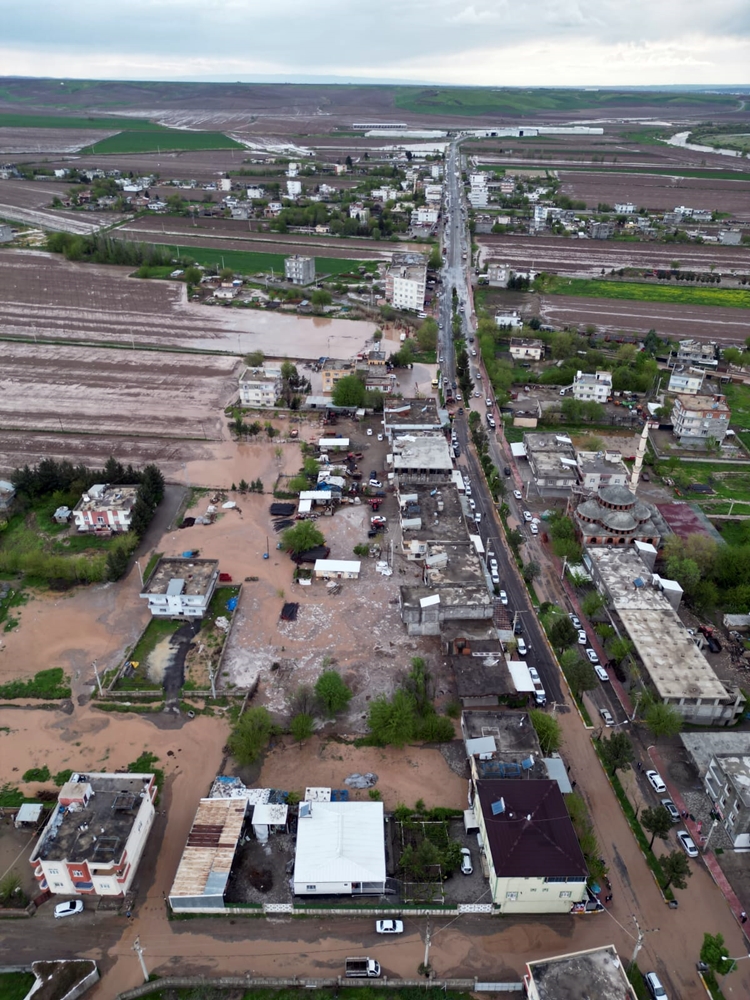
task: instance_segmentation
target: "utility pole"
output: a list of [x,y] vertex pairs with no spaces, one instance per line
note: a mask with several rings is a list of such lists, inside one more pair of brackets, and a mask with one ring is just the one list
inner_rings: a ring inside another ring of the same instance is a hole
[[138,957],[143,975],[146,983],[149,981],[149,976],[143,956],[143,947],[141,946],[139,937],[136,937],[134,942],[132,948],[136,953]]
[[103,692],[98,670],[96,658],[93,662],[93,667],[96,681],[100,697],[103,697]]

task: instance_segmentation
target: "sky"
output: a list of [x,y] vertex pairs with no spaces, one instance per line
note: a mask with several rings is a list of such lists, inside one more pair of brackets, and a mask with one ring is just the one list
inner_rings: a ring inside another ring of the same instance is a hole
[[98,79],[170,80],[251,80],[258,77],[322,77],[487,86],[610,86],[750,83],[750,2],[746,0],[537,0],[341,0],[128,0],[124,3],[82,0],[70,6],[57,0],[34,0],[33,4],[0,0],[0,75],[12,75]]

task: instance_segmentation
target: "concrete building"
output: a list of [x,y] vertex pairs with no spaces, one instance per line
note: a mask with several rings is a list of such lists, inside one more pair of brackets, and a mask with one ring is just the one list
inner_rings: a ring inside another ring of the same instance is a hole
[[742,239],[742,231],[739,229],[731,229],[727,230],[720,230],[718,235],[719,237],[719,243],[723,245],[731,245],[736,246],[741,245]]
[[719,816],[735,850],[750,851],[750,753],[713,755],[704,778],[706,790],[714,805],[714,810]]
[[523,325],[523,320],[518,310],[505,310],[495,314],[495,322],[498,327],[510,329],[520,329]]
[[316,274],[315,267],[315,258],[307,256],[294,255],[285,259],[285,279],[293,284],[303,286],[311,284],[315,281]]
[[264,408],[274,407],[280,395],[282,383],[281,376],[281,369],[266,366],[259,368],[245,368],[239,378],[239,402],[245,406]]
[[584,546],[608,545],[612,546],[629,545],[636,541],[642,542],[658,548],[664,535],[669,532],[656,506],[639,499],[624,485],[600,486],[593,495],[579,503],[574,512],[573,518]]
[[471,802],[482,839],[484,856],[489,872],[489,885],[492,902],[505,915],[526,913],[568,913],[587,899],[586,883],[588,870],[561,792],[555,780],[535,780],[492,779],[473,781],[470,793]]
[[616,203],[614,206],[614,210],[616,214],[621,215],[626,215],[635,213],[636,207],[634,203]]
[[487,273],[488,283],[492,286],[507,288],[508,282],[513,272],[509,264],[491,263],[488,267]]
[[[454,677],[457,697],[465,709],[479,710],[484,709],[489,713],[496,712],[499,698],[516,695],[516,690],[506,664],[500,636],[495,620],[491,621],[480,619],[476,621],[462,621],[446,622],[441,629],[441,638],[445,644],[446,658]],[[508,628],[503,630],[506,641],[512,637],[512,624],[507,622]],[[472,711],[471,715],[482,715],[481,711]]]
[[295,200],[302,195],[302,182],[298,180],[290,180],[292,179],[286,181],[287,195],[290,200]]
[[357,368],[355,361],[326,358],[321,368],[323,391],[326,394],[331,394],[336,384],[344,377],[356,374]]
[[435,399],[431,397],[424,399],[407,399],[396,401],[386,401],[383,416],[383,425],[386,434],[391,438],[397,435],[405,435],[439,431],[450,422],[446,411],[439,409]]
[[582,451],[576,451],[576,458],[581,484],[585,489],[596,490],[604,486],[626,486],[630,473],[619,452],[601,451],[596,452]]
[[386,273],[385,284],[385,300],[395,308],[420,312],[424,309],[427,269],[427,259],[424,254],[409,252],[393,253],[391,264]]
[[0,243],[4,243],[12,241],[14,237],[13,231],[10,225],[4,224],[0,224]]
[[425,206],[419,206],[411,212],[411,224],[413,227],[418,226],[433,226],[437,224],[439,215],[439,211],[437,207]]
[[428,433],[417,435],[404,435],[394,438],[391,459],[392,468],[400,484],[413,483],[444,483],[453,470],[453,460],[446,437],[439,433]]
[[616,547],[592,546],[584,551],[584,565],[598,589],[608,599],[610,610],[616,614],[634,645],[634,650],[642,664],[642,676],[646,674],[658,699],[678,711],[689,725],[731,725],[744,710],[745,700],[739,688],[728,688],[719,678],[684,626],[668,596],[670,581],[664,581],[652,573],[637,551],[637,546]]
[[674,436],[678,438],[682,447],[705,448],[712,442],[721,445],[728,431],[731,412],[723,395],[678,395],[675,399],[671,417]]
[[588,1000],[637,1000],[638,995],[629,980],[625,971],[627,963],[621,959],[612,944],[603,947],[527,962],[524,978],[525,993],[528,1000],[570,1000],[584,997]]
[[74,895],[125,896],[133,883],[154,817],[154,802],[157,790],[153,774],[75,773],[60,790],[57,803],[30,857],[33,872],[42,889],[55,894]]
[[[471,775],[474,780],[494,778],[521,779],[543,779],[548,777],[538,737],[527,712],[495,708],[463,710],[461,718],[461,728]],[[504,658],[501,658],[505,675],[510,677]]]
[[219,578],[219,560],[176,557],[161,557],[143,587],[140,597],[148,601],[148,607],[154,617],[198,619],[203,617],[207,612]]
[[349,209],[349,215],[350,219],[355,219],[364,224],[368,223],[370,216],[370,209],[366,207],[360,202],[350,204]]
[[443,189],[441,184],[427,184],[424,188],[425,201],[429,205],[438,205],[442,202]]
[[317,559],[314,565],[314,575],[316,579],[329,580],[345,580],[358,579],[360,574],[361,566],[361,562],[359,561],[324,559]]
[[670,374],[670,379],[668,385],[668,392],[683,395],[697,395],[701,393],[705,377],[705,370],[697,368],[691,368],[686,372],[678,372],[674,368]]
[[511,338],[509,348],[510,354],[514,361],[539,361],[543,359],[545,351],[543,341],[537,339],[515,338]]
[[610,239],[614,233],[615,229],[615,222],[607,221],[599,221],[591,220],[588,227],[590,238],[600,240]]
[[574,379],[572,390],[573,398],[579,401],[593,401],[601,403],[606,403],[612,393],[612,374],[606,371],[597,371],[593,374],[578,371]]
[[131,522],[131,514],[137,498],[138,486],[99,484],[93,484],[73,509],[74,524],[79,532],[84,533],[113,534],[129,530]]
[[689,366],[696,366],[708,369],[714,369],[718,368],[717,351],[717,346],[715,342],[706,342],[693,339],[686,339],[679,342],[676,360],[678,365]]
[[525,432],[523,439],[523,445],[536,490],[541,496],[564,495],[568,494],[574,486],[578,484],[578,468],[575,449],[570,438],[563,434]]
[[382,802],[358,802],[306,801],[300,804],[293,878],[294,895],[382,895],[385,889],[386,877],[384,815]]

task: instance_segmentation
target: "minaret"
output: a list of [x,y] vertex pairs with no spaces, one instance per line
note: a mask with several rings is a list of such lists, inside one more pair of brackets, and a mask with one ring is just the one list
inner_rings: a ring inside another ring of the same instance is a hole
[[635,495],[639,481],[644,458],[645,456],[648,439],[648,420],[645,421],[637,451],[634,466],[631,475],[629,488]]

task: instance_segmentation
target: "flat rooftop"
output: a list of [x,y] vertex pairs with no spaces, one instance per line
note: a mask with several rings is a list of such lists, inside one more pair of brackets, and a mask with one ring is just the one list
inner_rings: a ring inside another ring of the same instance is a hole
[[212,578],[219,568],[219,561],[215,559],[196,559],[177,557],[165,557],[158,561],[150,577],[140,593],[145,595],[154,594],[167,594],[173,581],[183,581],[183,586],[179,592],[186,596],[200,596],[208,591]]
[[69,798],[82,793],[87,784],[94,793],[86,804],[76,808],[57,806],[30,860],[82,862],[87,861],[99,864],[110,862],[114,865],[119,863],[141,806],[141,793],[148,788],[153,778],[153,774],[79,774],[79,781],[70,781],[60,789],[60,798]]
[[730,410],[723,396],[719,396],[703,394],[677,394],[676,398],[685,410],[690,411],[712,411],[725,413],[729,416]]
[[435,472],[444,471],[449,474],[453,468],[453,461],[447,440],[441,433],[427,436],[407,436],[398,438],[393,445],[393,468],[395,472],[416,471],[422,470]]
[[[434,494],[435,487],[426,485],[408,486],[399,490],[398,498],[400,505],[402,539],[405,549],[412,540],[437,543],[442,542],[459,542],[469,544],[469,531],[458,492],[450,481]],[[404,528],[405,522],[414,526]]]
[[321,370],[326,371],[350,370],[353,372],[356,367],[356,362],[352,360],[343,360],[331,358],[327,358],[323,363]]
[[680,733],[678,738],[689,753],[698,769],[702,780],[713,757],[738,756],[744,756],[748,749],[748,741],[746,732],[730,732],[723,730],[712,732],[686,732]]
[[454,673],[458,698],[484,698],[490,696],[497,696],[515,693],[515,689],[505,663],[503,654],[499,652],[494,655],[449,655],[447,659]]
[[91,487],[90,491],[84,493],[73,510],[80,511],[115,510],[130,510],[135,504],[139,487],[135,485],[122,485],[112,486],[100,484]]
[[420,602],[425,598],[439,595],[441,605],[447,607],[472,607],[478,610],[483,609],[492,609],[493,601],[488,592],[486,586],[477,587],[447,586],[420,586],[404,586],[400,587],[401,602],[404,607],[420,607]]
[[614,1000],[635,1000],[636,995],[626,976],[623,963],[620,959],[613,944],[604,947],[537,961],[529,962],[527,966],[533,985],[528,994],[536,1000]]
[[248,802],[246,798],[203,798],[200,802],[169,896],[194,897],[223,895],[243,828]]
[[629,475],[629,471],[619,454],[613,458],[608,458],[606,452],[592,452],[578,451],[576,456],[578,465],[582,473],[600,472],[606,474],[619,473]]
[[437,401],[433,398],[425,399],[401,400],[396,404],[386,404],[384,412],[384,425],[396,433],[400,427],[407,428],[425,426],[439,428],[443,422],[438,410]]
[[494,739],[497,753],[510,758],[520,760],[532,753],[541,758],[539,741],[527,711],[502,711],[498,709],[489,709],[475,710],[469,709],[462,712],[462,730],[466,738],[475,739],[489,736]]
[[[473,543],[468,543],[448,544],[443,543],[431,545],[427,556],[424,561],[429,585],[433,586],[458,585],[486,587],[486,579]],[[447,558],[447,564],[441,565],[443,557]]]
[[526,448],[527,453],[535,453],[548,452],[575,459],[575,450],[571,439],[565,434],[560,434],[536,432],[525,432],[523,438],[523,442]]

